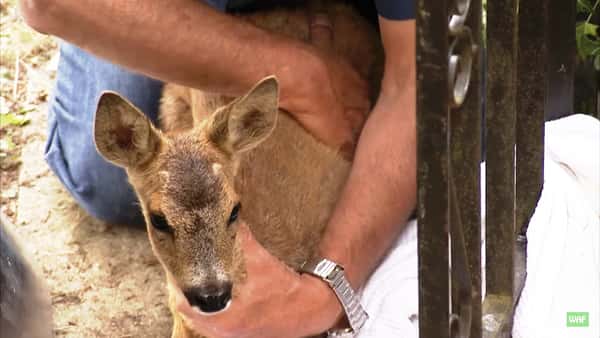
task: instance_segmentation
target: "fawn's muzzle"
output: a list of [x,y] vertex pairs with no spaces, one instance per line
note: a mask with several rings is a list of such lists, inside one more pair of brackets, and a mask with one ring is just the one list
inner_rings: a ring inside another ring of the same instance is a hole
[[214,313],[225,309],[229,304],[231,300],[232,283],[220,283],[218,284],[210,284],[205,286],[190,288],[184,291],[184,294],[190,305],[198,308],[201,312],[208,313]]

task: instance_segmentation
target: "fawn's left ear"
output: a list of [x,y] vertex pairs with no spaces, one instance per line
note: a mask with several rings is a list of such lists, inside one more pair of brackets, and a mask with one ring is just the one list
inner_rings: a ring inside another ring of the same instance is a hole
[[131,103],[115,92],[103,92],[99,100],[95,117],[94,128],[94,140],[99,153],[107,160],[119,166],[126,168],[134,168],[148,162],[158,153],[161,137],[148,118]]
[[214,143],[223,151],[232,155],[239,152],[247,151],[257,146],[267,138],[274,129],[277,122],[279,89],[277,80],[273,75],[262,80],[251,89],[248,93],[216,111],[211,118],[207,132],[210,140]]

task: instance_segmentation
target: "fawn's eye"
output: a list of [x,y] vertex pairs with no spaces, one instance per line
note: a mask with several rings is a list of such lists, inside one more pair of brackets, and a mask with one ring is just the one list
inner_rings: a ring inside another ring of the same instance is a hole
[[239,210],[240,212],[241,204],[239,203],[237,203],[232,210],[231,213],[230,217],[228,221],[228,225],[230,225],[235,222],[238,218]]
[[151,214],[150,216],[150,220],[152,224],[152,225],[156,230],[167,233],[171,233],[173,232],[173,228],[169,225],[167,221],[163,215],[155,214]]

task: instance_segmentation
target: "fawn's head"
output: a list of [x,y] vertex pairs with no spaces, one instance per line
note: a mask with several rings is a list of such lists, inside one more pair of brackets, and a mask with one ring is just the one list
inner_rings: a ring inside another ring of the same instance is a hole
[[100,154],[109,161],[126,169],[129,179],[139,198],[145,218],[149,236],[154,252],[165,269],[170,280],[180,287],[192,306],[197,306],[202,312],[214,312],[222,310],[229,304],[234,275],[241,270],[240,252],[235,239],[241,208],[239,196],[234,183],[240,153],[250,150],[266,139],[275,127],[278,110],[278,85],[275,77],[268,77],[260,82],[245,95],[218,109],[201,125],[184,133],[173,135],[165,135],[155,128],[145,115],[119,95],[109,92],[103,93],[99,101],[95,119],[94,132],[95,143]]

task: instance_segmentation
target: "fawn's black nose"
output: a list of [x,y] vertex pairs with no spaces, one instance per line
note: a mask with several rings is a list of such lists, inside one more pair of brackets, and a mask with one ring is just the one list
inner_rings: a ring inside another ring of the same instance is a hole
[[207,313],[211,313],[220,311],[226,308],[231,299],[231,293],[232,287],[231,283],[220,283],[218,284],[210,284],[200,287],[190,288],[184,291],[184,294],[191,306],[196,306],[201,311]]

